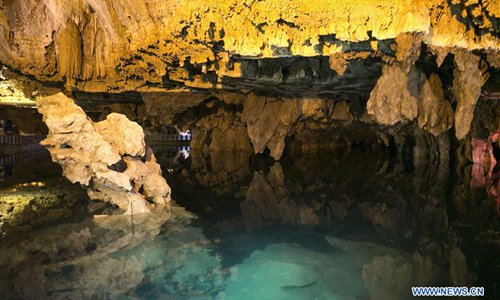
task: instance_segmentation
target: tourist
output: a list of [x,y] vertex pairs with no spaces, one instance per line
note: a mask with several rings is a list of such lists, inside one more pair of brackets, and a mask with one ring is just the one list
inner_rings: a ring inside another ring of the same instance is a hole
[[3,128],[5,132],[6,135],[11,135],[15,134],[15,128],[13,126],[11,121],[9,120],[7,120],[4,125]]
[[5,135],[5,129],[4,131],[5,124],[5,120],[0,120],[0,135]]

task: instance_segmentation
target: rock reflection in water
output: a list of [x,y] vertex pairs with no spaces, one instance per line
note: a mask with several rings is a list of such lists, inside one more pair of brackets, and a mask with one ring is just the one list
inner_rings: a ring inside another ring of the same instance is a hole
[[62,299],[115,298],[120,297],[143,298],[149,296],[178,299],[199,296],[215,296],[219,291],[223,281],[218,259],[212,252],[212,248],[200,229],[190,226],[192,216],[181,209],[174,207],[171,219],[167,211],[161,211],[150,214],[127,216],[109,216],[97,218],[92,221],[71,225],[64,225],[33,232],[0,248],[0,266],[2,267],[0,293],[7,298],[39,299],[43,298]]
[[241,203],[241,208],[242,220],[247,230],[251,230],[274,224],[291,224],[302,223],[300,219],[300,204],[293,201],[289,192],[284,183],[284,176],[281,164],[277,163],[270,168],[268,175],[261,172],[255,171],[246,195],[246,200]]
[[[470,172],[460,163],[457,174],[448,167],[453,164],[448,139],[415,133],[414,139],[398,138],[391,147],[366,144],[362,147],[340,145],[333,147],[317,144],[313,150],[303,144],[299,155],[293,147],[288,148],[281,162],[243,151],[210,151],[192,150],[188,159],[179,155],[179,150],[156,145],[155,151],[173,189],[173,199],[201,217],[195,223],[189,213],[174,207],[171,218],[166,212],[146,216],[112,216],[79,223],[54,225],[15,237],[11,235],[0,244],[0,293],[2,297],[34,299],[54,298],[221,299],[396,299],[410,298],[410,286],[484,286],[488,296],[494,298],[498,295],[496,266],[500,263],[495,245],[499,224],[495,203],[484,189],[470,189]],[[14,174],[8,181],[25,178]]]
[[[78,219],[85,215],[88,197],[78,186],[72,184],[66,179],[61,177],[61,168],[50,160],[50,154],[44,149],[36,152],[19,153],[6,159],[0,157],[0,170],[8,168],[10,172],[0,179],[0,236],[9,231],[20,229],[29,229],[49,222],[53,222],[62,219]],[[11,165],[3,165],[7,160]]]
[[[495,262],[500,262],[496,256],[495,231],[500,227],[494,199],[489,198],[486,191],[470,190],[468,173],[450,172],[450,144],[446,138],[435,138],[416,132],[411,143],[401,139],[397,158],[383,150],[356,148],[304,153],[296,156],[288,153],[281,162],[263,162],[251,154],[233,160],[226,152],[211,152],[207,155],[192,152],[184,168],[170,175],[175,199],[181,199],[181,204],[211,221],[207,230],[211,238],[222,238],[221,253],[224,265],[233,266],[239,276],[232,272],[227,287],[242,298],[254,296],[250,292],[244,294],[253,279],[241,273],[263,271],[259,282],[272,282],[275,273],[265,275],[266,265],[273,257],[281,261],[290,258],[284,256],[310,257],[319,253],[306,248],[303,236],[288,241],[277,235],[273,239],[234,242],[235,236],[266,235],[276,227],[294,226],[318,228],[332,236],[343,237],[357,242],[346,251],[352,264],[353,254],[365,249],[366,254],[350,279],[362,281],[361,286],[367,289],[372,299],[395,299],[409,297],[410,286],[486,286],[492,295],[497,295]],[[289,280],[290,285],[300,286],[316,281],[312,276],[307,277],[303,280]],[[413,148],[409,165],[402,157],[408,142]],[[378,249],[387,245],[391,251],[370,253],[367,243]],[[290,294],[278,289],[276,298],[293,298]],[[289,261],[285,264],[301,265],[301,272],[309,273],[309,266]],[[322,284],[316,283],[307,291],[323,291]],[[305,289],[297,289],[306,298],[317,294],[308,294]],[[271,292],[263,285],[262,295]],[[301,247],[295,248],[289,244],[299,243]],[[346,276],[352,269],[345,267]],[[324,279],[334,275],[324,273]],[[339,296],[334,293],[325,298]],[[255,264],[263,265],[260,271]],[[336,262],[339,257],[329,257]],[[328,259],[317,257],[327,263]]]

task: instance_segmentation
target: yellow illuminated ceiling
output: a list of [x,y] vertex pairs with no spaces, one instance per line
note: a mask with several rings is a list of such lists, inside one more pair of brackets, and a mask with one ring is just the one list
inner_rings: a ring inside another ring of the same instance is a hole
[[28,0],[24,1],[6,1],[0,13],[0,61],[25,74],[33,75],[40,80],[66,83],[68,89],[76,88],[88,91],[148,90],[161,85],[162,77],[166,75],[189,86],[207,87],[207,82],[200,78],[188,78],[185,63],[200,65],[204,72],[213,71],[219,76],[239,77],[241,73],[233,60],[238,57],[267,58],[286,56],[314,56],[356,51],[360,43],[366,43],[373,51],[377,50],[377,41],[392,40],[402,33],[422,33],[424,43],[436,47],[456,47],[470,49],[499,49],[498,29],[493,25],[500,15],[498,1],[401,0],[397,1],[363,0],[338,1],[330,0],[244,0],[176,0],[154,1],[133,0],[125,1],[103,0]]

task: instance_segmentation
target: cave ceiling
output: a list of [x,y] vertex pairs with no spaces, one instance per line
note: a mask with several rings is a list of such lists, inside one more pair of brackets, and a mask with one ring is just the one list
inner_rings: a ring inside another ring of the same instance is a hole
[[[16,74],[22,74],[67,90],[92,93],[153,92],[180,89],[194,89],[265,90],[288,93],[323,92],[347,96],[354,90],[367,95],[373,88],[384,64],[391,64],[423,44],[439,66],[447,55],[459,48],[479,53],[488,64],[498,66],[500,8],[498,1],[412,0],[400,1],[358,0],[344,1],[322,0],[313,1],[263,0],[192,0],[188,1],[168,0],[163,1],[143,0],[116,1],[108,0],[0,0],[0,62]],[[397,36],[410,36],[397,42]]]

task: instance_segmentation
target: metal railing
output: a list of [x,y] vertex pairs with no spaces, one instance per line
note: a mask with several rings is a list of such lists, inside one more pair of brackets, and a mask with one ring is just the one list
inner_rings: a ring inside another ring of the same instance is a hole
[[22,144],[39,143],[45,137],[41,136],[28,136],[8,135],[0,135],[0,145],[3,144]]
[[482,92],[480,97],[483,99],[493,100],[497,100],[500,99],[500,92]]
[[[46,137],[40,136],[29,136],[7,135],[0,135],[0,144],[21,144],[38,143]],[[171,134],[149,134],[144,137],[148,141],[191,141],[191,135]]]
[[176,134],[149,134],[145,136],[145,140],[148,141],[189,141],[191,140],[191,136],[190,134],[186,135]]
[[4,165],[10,166],[8,165],[12,166],[16,164],[17,162],[29,159],[37,152],[24,152],[26,153],[22,153],[10,155],[2,157],[0,157],[0,166],[6,166]]
[[[43,136],[29,136],[7,135],[0,135],[0,144],[19,144],[38,143],[46,137]],[[145,136],[145,140],[150,141],[191,141],[192,136],[190,134],[186,135],[176,134],[149,134]]]

